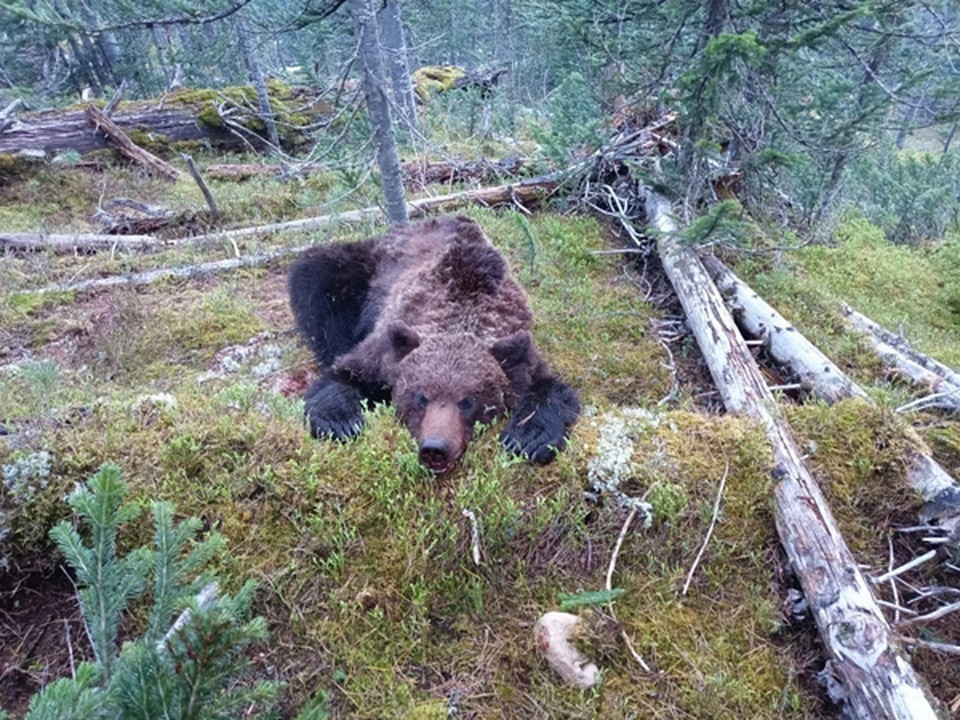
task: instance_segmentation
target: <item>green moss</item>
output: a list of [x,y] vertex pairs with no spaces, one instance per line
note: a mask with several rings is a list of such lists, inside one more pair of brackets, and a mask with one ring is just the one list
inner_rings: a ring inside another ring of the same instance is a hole
[[440,66],[428,66],[417,69],[412,75],[414,90],[422,102],[427,102],[432,94],[451,89],[456,81],[466,75],[466,71],[462,67],[447,65]]

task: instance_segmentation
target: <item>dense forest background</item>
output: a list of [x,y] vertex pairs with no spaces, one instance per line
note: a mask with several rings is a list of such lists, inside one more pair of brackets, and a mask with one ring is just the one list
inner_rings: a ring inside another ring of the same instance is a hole
[[[678,113],[682,144],[669,167],[659,168],[691,212],[711,195],[710,178],[736,171],[740,201],[768,217],[787,212],[802,227],[818,223],[836,210],[855,205],[899,243],[937,236],[955,219],[946,198],[956,197],[956,161],[951,149],[960,101],[957,32],[958,8],[955,2],[693,2],[515,1],[421,2],[385,3],[381,18],[401,14],[409,68],[453,64],[468,70],[505,69],[497,93],[456,98],[467,110],[458,116],[470,131],[512,138],[535,130],[542,154],[559,165],[602,144],[625,108]],[[0,100],[4,105],[20,97],[32,110],[75,101],[82,93],[106,99],[123,80],[128,83],[126,97],[153,97],[177,86],[216,88],[245,83],[259,75],[329,89],[331,99],[342,100],[346,80],[359,74],[358,49],[348,6],[343,2],[112,2],[4,2],[0,8]],[[314,155],[356,164],[355,145],[337,133],[335,147],[314,150]],[[912,148],[940,151],[935,157],[895,154],[913,138]]]

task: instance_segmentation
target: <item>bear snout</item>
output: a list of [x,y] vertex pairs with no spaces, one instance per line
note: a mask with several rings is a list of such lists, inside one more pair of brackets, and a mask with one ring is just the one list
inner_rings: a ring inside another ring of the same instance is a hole
[[420,462],[428,468],[439,474],[447,471],[452,464],[450,461],[450,450],[448,444],[442,439],[427,438],[420,443],[419,454]]
[[444,404],[437,406],[430,404],[427,408],[420,425],[418,436],[419,444],[419,458],[421,463],[436,474],[444,474],[452,470],[464,451],[466,446],[463,425],[458,409],[453,404]]

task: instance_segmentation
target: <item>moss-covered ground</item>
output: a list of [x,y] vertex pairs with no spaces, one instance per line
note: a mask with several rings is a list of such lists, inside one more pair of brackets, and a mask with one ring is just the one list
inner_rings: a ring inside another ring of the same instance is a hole
[[[11,598],[23,579],[53,572],[59,562],[45,533],[66,511],[62,495],[107,460],[120,464],[137,500],[172,499],[181,516],[196,515],[229,539],[217,568],[227,584],[258,580],[257,609],[270,623],[271,642],[258,648],[259,669],[285,681],[284,717],[403,718],[823,718],[835,713],[813,679],[823,663],[811,624],[789,620],[782,603],[793,582],[786,571],[772,519],[768,452],[761,433],[746,420],[706,413],[689,386],[662,406],[673,385],[668,356],[650,323],[661,311],[643,300],[629,255],[597,254],[611,247],[602,226],[587,217],[468,209],[507,256],[535,308],[535,339],[555,370],[579,389],[585,409],[568,450],[548,467],[530,467],[499,450],[496,426],[480,432],[456,471],[438,480],[419,467],[412,442],[387,407],[372,408],[363,436],[347,444],[312,441],[303,426],[299,389],[316,368],[294,334],[285,296],[284,262],[222,276],[86,294],[39,296],[16,292],[52,283],[223,257],[231,248],[88,256],[8,255],[0,261],[0,466],[42,467],[0,487],[0,593]],[[764,293],[882,397],[907,395],[888,385],[861,347],[842,332],[832,303],[842,298],[888,326],[903,322],[921,347],[954,364],[960,356],[960,328],[955,315],[928,306],[951,288],[917,276],[943,259],[936,250],[892,248],[856,236],[833,248],[809,248],[782,265],[756,261],[741,268]],[[791,421],[860,562],[885,568],[891,527],[915,519],[918,502],[901,486],[905,420],[886,401],[875,408],[852,400],[833,407],[814,405],[787,409]],[[535,653],[532,625],[543,612],[557,608],[562,595],[601,590],[628,510],[610,494],[584,493],[597,483],[618,484],[621,497],[647,498],[653,508],[648,526],[639,517],[628,530],[613,573],[617,627],[604,606],[582,611],[594,630],[581,643],[602,668],[603,682],[591,692],[566,688]],[[215,187],[238,223],[291,217],[335,197],[336,177],[326,189],[261,180]],[[10,229],[75,228],[79,217],[43,185],[19,187],[0,208],[0,225]],[[176,207],[200,205],[187,183],[166,187],[121,169],[105,180]],[[931,415],[920,430],[946,464],[960,470],[957,422]],[[242,252],[363,237],[375,228],[340,228],[325,233],[244,240]],[[11,682],[41,684],[47,660],[26,651],[5,657]],[[708,530],[721,478],[727,476],[717,527],[685,596],[680,592]],[[76,170],[64,193],[95,203],[97,184]],[[896,279],[923,296],[897,304],[881,299]],[[948,671],[930,658],[946,700],[960,689]],[[478,518],[481,562],[473,562],[468,510]],[[621,640],[621,629],[655,673],[645,674]],[[696,367],[696,353],[677,343],[676,359]],[[121,540],[130,545],[146,541],[146,522]],[[890,276],[863,266],[883,262]]]

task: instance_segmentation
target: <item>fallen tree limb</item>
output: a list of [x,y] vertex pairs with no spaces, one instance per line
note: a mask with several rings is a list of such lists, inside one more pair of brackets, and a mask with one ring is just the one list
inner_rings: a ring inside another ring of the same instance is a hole
[[[815,396],[830,403],[849,397],[859,397],[868,402],[873,402],[863,390],[811,342],[753,290],[713,255],[701,257],[705,267],[719,290],[733,307],[733,316],[742,329],[751,336],[764,338],[771,357],[795,371]],[[921,446],[912,455],[905,470],[905,481],[919,493],[926,503],[920,514],[922,522],[939,521],[943,526],[952,527],[960,523],[957,501],[960,497],[960,484],[930,456],[929,451]]]
[[73,292],[78,293],[94,290],[125,286],[139,286],[171,279],[185,279],[206,276],[247,267],[261,266],[285,256],[301,252],[313,246],[312,243],[291,248],[284,248],[256,254],[197,264],[157,269],[124,275],[99,278],[73,283],[53,285],[38,289],[16,291],[12,295],[31,295],[47,293]]
[[936,392],[940,395],[936,404],[956,412],[960,412],[960,374],[944,364],[914,349],[905,339],[890,332],[867,317],[843,304],[842,309],[849,324],[865,338],[885,365],[907,378],[915,384]]
[[[490,206],[514,204],[532,204],[551,192],[559,185],[560,176],[555,174],[531,179],[517,183],[476,189],[445,195],[408,201],[408,210],[410,218],[417,218],[435,212],[447,212],[462,206],[473,203]],[[306,232],[338,224],[381,220],[384,216],[383,211],[376,206],[359,210],[250,227],[182,238],[169,242],[174,245],[184,245],[201,246],[256,235],[268,235],[283,232]]]
[[933,700],[901,651],[865,579],[844,540],[817,483],[799,455],[789,427],[777,411],[777,403],[764,382],[721,297],[695,253],[676,242],[677,227],[670,214],[670,205],[661,195],[648,191],[646,202],[648,223],[658,232],[657,248],[665,271],[682,303],[688,324],[696,338],[727,410],[755,418],[766,432],[773,452],[772,477],[776,528],[787,557],[802,586],[828,656],[829,671],[839,679],[845,691],[847,708],[853,717],[873,720],[881,718],[936,719]]
[[142,165],[151,173],[167,179],[175,181],[180,177],[180,172],[168,163],[135,144],[124,131],[120,128],[95,105],[88,105],[86,109],[86,115],[94,125],[111,139],[121,153],[135,162]]
[[[299,253],[313,245],[309,244],[290,248],[286,248],[213,262],[159,269],[126,275],[93,279],[75,283],[52,285],[37,289],[22,290],[12,294],[37,294],[55,292],[81,292],[119,286],[143,285],[171,278],[186,278],[224,272],[244,267],[263,265],[284,256]],[[420,217],[432,212],[449,211],[469,203],[498,204],[533,202],[554,189],[559,182],[559,176],[547,176],[523,183],[468,191],[454,194],[416,200],[409,203],[411,217]],[[237,238],[251,235],[313,230],[332,225],[383,220],[384,214],[380,208],[373,207],[343,213],[217,233],[178,240],[164,241],[165,246],[190,243],[232,242]]]
[[56,253],[70,253],[78,251],[92,251],[116,248],[140,250],[159,246],[164,243],[153,236],[142,235],[79,234],[0,233],[0,248],[24,251],[52,251]]

